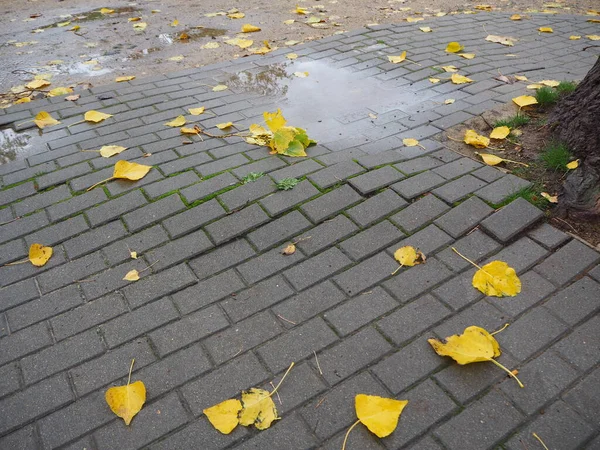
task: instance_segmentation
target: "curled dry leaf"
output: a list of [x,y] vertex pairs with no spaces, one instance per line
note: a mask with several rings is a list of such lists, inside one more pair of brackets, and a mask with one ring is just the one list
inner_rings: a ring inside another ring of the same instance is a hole
[[423,32],[432,32],[432,29],[429,27],[419,27],[419,29]]
[[472,53],[459,53],[458,56],[462,57],[469,60],[475,58],[476,55]]
[[237,426],[239,422],[238,415],[242,409],[242,405],[240,401],[236,399],[229,399],[202,411],[214,427],[223,434],[230,434]]
[[458,72],[458,68],[452,65],[447,65],[449,66],[441,66],[441,67],[445,72],[452,73]]
[[523,18],[518,14],[513,14],[510,18],[510,20],[517,21],[521,20]]
[[600,40],[600,35],[586,35],[587,38],[593,41],[597,41]]
[[446,338],[446,344],[436,339],[428,339],[428,341],[438,355],[443,356],[448,356],[455,360],[458,364],[463,365],[478,362],[483,362],[490,361],[505,371],[519,383],[520,387],[524,387],[517,377],[508,369],[496,361],[495,358],[501,355],[500,346],[494,337],[483,328],[475,326],[470,326],[465,329],[461,335],[453,335]]
[[53,249],[50,247],[46,247],[37,243],[35,243],[30,246],[29,251],[29,261],[35,266],[39,267],[44,266],[51,257],[53,253]]
[[127,385],[123,386],[112,387],[106,391],[105,399],[110,408],[116,415],[124,420],[126,425],[129,425],[134,416],[140,411],[146,400],[146,389],[144,384],[141,380],[130,384],[132,370],[134,362],[133,360],[130,368]]
[[486,136],[480,135],[474,130],[466,130],[464,137],[464,142],[469,145],[471,145],[477,148],[485,148],[489,146],[490,140]]
[[289,244],[289,245],[285,247],[282,251],[282,254],[288,256],[286,255],[291,255],[295,253],[296,249],[296,246],[293,244]]
[[550,27],[541,27],[537,29],[539,30],[538,31],[542,33],[553,33],[553,29]]
[[186,120],[184,116],[182,115],[179,116],[173,120],[164,124],[164,125],[172,127],[180,127],[186,124]]
[[428,79],[432,84],[436,84],[440,82],[441,80],[437,78],[431,77]]
[[50,85],[51,84],[49,81],[42,79],[36,79],[26,84],[26,88],[33,90],[39,89]]
[[234,126],[232,122],[224,122],[226,123],[222,123],[216,124],[216,127],[221,130]]
[[455,99],[449,98],[444,101],[444,104],[449,105],[449,104],[453,104],[455,101]]
[[507,46],[514,46],[514,41],[515,43],[516,39],[508,37],[493,35],[488,35],[485,39],[485,40],[490,42],[497,43]]
[[140,279],[139,273],[135,268],[127,273],[123,279],[123,280],[130,281],[136,281]]
[[531,96],[523,95],[512,99],[513,102],[518,106],[522,108],[523,107],[533,105],[538,103],[535,97]]
[[137,22],[133,24],[133,28],[136,30],[142,31],[146,29],[147,27],[147,23],[145,22]]
[[580,40],[581,38],[581,36],[579,35],[572,35],[568,38],[571,40]]
[[405,246],[396,250],[394,254],[394,258],[399,262],[401,266],[411,267],[425,262],[426,258],[424,254],[420,251],[411,246]]
[[553,196],[549,194],[546,192],[541,192],[540,195],[545,198],[548,202],[553,203],[558,203],[558,196],[556,195]]
[[298,55],[295,53],[290,53],[286,55],[286,58],[292,60],[294,60],[298,58]]
[[502,297],[509,296],[515,296],[521,292],[521,282],[513,268],[503,261],[493,261],[481,267],[474,275],[472,282],[473,286],[488,296]]

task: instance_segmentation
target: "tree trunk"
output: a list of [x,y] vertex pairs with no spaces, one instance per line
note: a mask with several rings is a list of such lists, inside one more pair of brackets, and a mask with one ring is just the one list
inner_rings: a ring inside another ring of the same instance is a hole
[[561,141],[567,144],[570,150],[580,161],[579,167],[569,173],[559,193],[559,214],[566,215],[578,220],[600,220],[600,57],[573,93],[560,100],[549,117],[549,122],[554,128],[555,136]]

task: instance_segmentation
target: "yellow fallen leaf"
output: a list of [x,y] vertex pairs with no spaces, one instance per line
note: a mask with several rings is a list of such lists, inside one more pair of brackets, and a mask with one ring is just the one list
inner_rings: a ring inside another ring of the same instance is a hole
[[527,77],[526,76],[516,75],[515,74],[515,79],[519,81],[528,81]]
[[291,255],[295,253],[296,249],[296,246],[293,244],[289,244],[289,245],[285,247],[282,251],[282,254],[288,256],[286,255]]
[[170,25],[170,26],[175,27],[179,25],[179,22],[176,18]]
[[455,99],[449,98],[444,101],[444,104],[449,105],[449,104],[453,104],[455,101]]
[[495,139],[505,139],[510,133],[510,128],[507,126],[501,126],[499,127],[495,127],[490,134],[490,138]]
[[558,203],[558,196],[556,195],[552,196],[549,194],[545,192],[541,192],[540,195],[545,198],[548,202],[553,203]]
[[294,40],[289,40],[284,43],[284,45],[289,46],[293,46],[300,43],[300,41]]
[[458,68],[452,65],[447,65],[449,66],[441,66],[442,69],[446,72],[453,73],[458,72]]
[[457,55],[466,59],[473,59],[476,55],[472,53],[460,53]]
[[406,400],[399,400],[364,394],[357,394],[355,398],[355,409],[358,419],[348,430],[345,436],[342,446],[342,450],[345,450],[349,434],[354,427],[361,423],[367,427],[372,433],[381,438],[388,436],[396,429],[401,413],[408,403]]
[[513,14],[510,18],[511,20],[516,21],[520,20],[523,18],[518,14]]
[[286,55],[286,58],[292,60],[294,60],[298,58],[298,55],[295,53],[290,53]]
[[184,41],[189,39],[189,35],[186,33],[184,32],[179,35],[178,40]]
[[144,31],[147,27],[147,23],[143,22],[138,22],[133,24],[133,28],[136,30]]
[[100,155],[106,158],[108,158],[115,155],[120,153],[127,149],[127,147],[124,147],[116,145],[110,145],[106,146],[102,146],[99,151]]
[[85,121],[96,123],[103,121],[108,118],[112,117],[113,115],[100,112],[94,110],[90,110],[85,113],[84,116]]
[[57,23],[57,27],[65,27],[71,24],[70,20],[65,22]]
[[26,88],[34,90],[39,89],[50,85],[51,84],[49,81],[42,79],[36,79],[26,84]]
[[105,8],[101,8],[100,11],[101,14],[111,14],[115,12],[113,9]]
[[117,82],[121,82],[130,81],[136,78],[136,76],[120,76],[122,77],[118,77],[114,80]]
[[235,13],[227,14],[227,18],[228,17],[232,19],[240,19],[245,17],[245,14],[240,12]]
[[141,17],[131,17],[133,18],[128,18],[128,22],[136,22],[141,20]]
[[514,46],[514,43],[515,39],[507,37],[494,35],[489,35],[484,39],[487,41],[501,44],[507,46]]
[[294,12],[298,14],[303,15],[307,14],[308,12],[307,8],[301,7],[297,5],[296,4],[296,9],[293,11],[291,12]]
[[75,32],[78,31],[81,27],[78,25],[76,25],[74,26],[67,31],[71,31]]
[[432,32],[432,29],[429,27],[419,27],[419,29],[423,32]]
[[414,23],[425,20],[424,19],[424,18],[419,17],[417,18],[412,17],[408,17],[407,16],[406,21],[410,23]]
[[539,33],[540,32],[547,33],[553,33],[553,29],[550,27],[542,27],[538,28]]
[[100,63],[96,60],[89,60],[84,62],[83,63],[83,64],[88,65],[97,65]]
[[127,385],[123,386],[112,387],[106,391],[105,400],[113,412],[124,420],[126,425],[129,425],[134,416],[140,411],[146,400],[146,389],[144,384],[141,380],[130,384],[132,370],[134,362],[134,359],[131,364]]
[[597,41],[600,40],[600,35],[586,35],[587,38],[593,41]]
[[463,84],[472,82],[473,80],[465,76],[461,75],[457,73],[453,73],[451,77],[451,79],[452,83],[457,84]]
[[178,55],[176,56],[175,56],[168,58],[168,60],[178,62],[183,60],[184,58],[184,56],[182,55]]
[[137,270],[133,269],[127,273],[123,279],[123,280],[130,281],[136,281],[140,279],[139,273]]
[[524,387],[518,379],[511,371],[496,361],[494,358],[499,357],[501,353],[499,345],[495,338],[483,328],[475,326],[466,327],[462,335],[454,335],[446,338],[446,344],[436,339],[428,339],[428,341],[438,355],[443,356],[448,356],[455,360],[458,364],[463,365],[478,362],[483,362],[490,361],[505,371],[518,382],[521,387]]
[[242,405],[240,401],[236,399],[229,399],[209,408],[204,409],[203,412],[214,427],[223,434],[229,434],[235,429],[239,422],[238,415],[242,409]]
[[373,119],[377,119],[379,117],[376,114],[370,113],[368,114],[369,118]]
[[205,111],[205,107],[203,106],[204,107],[193,108],[189,108],[188,110],[190,114],[195,116],[203,114]]
[[457,53],[465,48],[459,43],[457,42],[450,42],[447,46],[445,50],[446,52],[451,53]]
[[396,64],[403,62],[406,58],[407,51],[403,51],[400,55],[396,56],[388,56],[389,63],[390,62]]
[[436,84],[440,82],[441,80],[437,78],[431,77],[428,79],[432,84]]
[[51,257],[53,253],[53,249],[50,247],[46,247],[37,243],[33,243],[35,244],[31,244],[29,251],[29,261],[35,266],[39,267],[44,266]]
[[590,19],[585,22],[594,23],[600,23],[600,20],[598,19]]
[[136,181],[144,177],[153,167],[123,160],[118,160],[114,167],[113,176],[96,183],[86,190],[89,191],[103,183],[113,179],[125,179],[133,181]]
[[52,97],[64,95],[70,94],[74,90],[68,87],[58,87],[49,91],[47,94],[48,97]]
[[294,72],[294,76],[295,76],[299,78],[305,78],[309,76],[309,72],[305,71],[306,72],[302,72],[296,71],[298,72]]
[[270,131],[273,133],[277,132],[280,129],[284,127],[287,122],[285,118],[284,118],[280,108],[276,112],[272,113],[268,112],[264,112],[263,115],[266,124]]
[[535,97],[531,96],[523,95],[512,99],[513,102],[518,106],[522,108],[523,107],[536,104],[538,103]]
[[567,164],[566,163],[566,168],[572,170],[576,169],[579,165],[579,159],[572,161]]
[[426,259],[424,254],[418,250],[411,246],[405,246],[396,250],[394,254],[394,258],[399,262],[401,266],[410,267],[423,263]]
[[34,31],[33,29],[31,33],[42,33],[46,31],[43,29],[35,29]]
[[242,393],[242,400],[243,408],[240,415],[239,423],[244,426],[249,426],[254,424],[257,429],[262,430],[269,428],[274,420],[279,419],[275,405],[269,392],[261,389],[253,388]]
[[223,91],[228,89],[228,86],[226,85],[217,85],[212,88],[212,91],[216,92]]
[[244,24],[241,29],[241,32],[246,33],[257,32],[261,31],[261,28],[250,24]]
[[191,134],[198,135],[200,132],[199,127],[198,129],[196,125],[194,128],[192,128],[182,127],[180,130],[182,134]]
[[464,142],[469,145],[471,145],[477,148],[485,148],[489,146],[490,140],[486,136],[480,135],[474,130],[466,130],[464,137]]
[[29,97],[23,97],[16,101],[15,100],[15,104],[19,104],[31,102],[31,98]]
[[233,123],[231,122],[224,122],[226,123],[222,123],[216,124],[216,126],[217,128],[222,130],[233,126]]
[[495,155],[482,153],[478,153],[478,154],[487,165],[494,166],[504,161],[504,159]]
[[403,144],[408,147],[419,146],[419,141],[415,139],[409,138],[404,138],[403,140]]
[[130,254],[130,257],[133,259],[137,259],[138,257],[137,253],[138,252],[134,251],[129,250]]
[[505,296],[515,296],[521,292],[521,283],[514,269],[508,266],[505,262],[499,261],[494,261],[480,268],[473,277],[473,286],[488,296],[504,297]]
[[172,127],[180,127],[184,125],[185,125],[186,121],[185,117],[182,115],[179,116],[173,120],[164,124],[164,125]]
[[543,80],[539,82],[539,83],[545,86],[551,87],[555,87],[559,86],[560,83],[558,81],[554,80]]
[[479,10],[488,11],[492,11],[492,6],[490,5],[476,5],[474,8],[474,9]]
[[531,90],[535,90],[539,89],[543,87],[543,85],[538,83],[534,83],[534,84],[527,85],[527,89]]
[[48,112],[44,111],[40,111],[35,117],[34,119],[34,123],[41,129],[46,128],[44,127],[60,124],[60,121],[57,120],[52,117]]
[[218,48],[220,47],[219,43],[215,42],[209,42],[202,46],[201,48],[206,49],[213,49]]
[[568,38],[571,40],[577,40],[581,39],[581,36],[576,35],[572,35]]
[[295,21],[294,19],[291,19],[283,21],[284,24],[289,25],[293,24]]

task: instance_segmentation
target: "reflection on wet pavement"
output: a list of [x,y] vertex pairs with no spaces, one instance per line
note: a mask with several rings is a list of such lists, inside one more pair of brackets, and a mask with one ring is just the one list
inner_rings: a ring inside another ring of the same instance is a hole
[[17,133],[11,129],[0,130],[0,165],[17,159],[21,159],[28,156],[27,151],[30,147],[29,142],[31,135],[27,133]]

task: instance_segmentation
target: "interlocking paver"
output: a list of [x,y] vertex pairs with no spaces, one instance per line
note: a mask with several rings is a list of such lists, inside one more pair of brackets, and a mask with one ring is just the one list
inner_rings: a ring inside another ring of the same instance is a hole
[[[353,431],[348,446],[364,449],[518,449],[537,446],[532,431],[559,448],[596,448],[599,405],[594,389],[598,381],[600,253],[547,224],[533,224],[542,214],[515,194],[531,183],[451,151],[439,141],[443,129],[526,93],[522,84],[502,84],[496,74],[526,74],[532,79],[580,79],[593,64],[594,52],[581,52],[585,41],[570,41],[567,36],[594,34],[594,26],[578,15],[533,15],[525,22],[513,22],[505,12],[430,17],[435,33],[413,33],[414,24],[374,25],[300,46],[294,51],[312,63],[328,65],[361,84],[360,92],[340,86],[351,103],[337,104],[334,92],[325,96],[321,114],[304,114],[298,124],[322,144],[310,146],[304,159],[272,154],[235,136],[183,143],[180,131],[163,125],[191,105],[204,105],[220,116],[201,119],[203,129],[230,119],[242,128],[262,120],[262,111],[277,109],[275,97],[237,88],[215,93],[209,88],[243,71],[256,75],[285,60],[286,49],[203,67],[84,90],[77,106],[58,98],[0,109],[0,122],[14,127],[43,108],[63,120],[63,125],[44,130],[36,155],[16,154],[16,162],[0,165],[0,265],[24,259],[33,241],[53,246],[54,254],[44,267],[22,264],[0,266],[0,448],[112,448],[117,440],[122,448],[339,448],[355,415],[352,399],[358,392],[410,400],[396,432],[381,441],[361,426]],[[201,411],[254,386],[271,390],[292,361],[296,365],[278,391],[280,420],[262,432],[240,427],[227,436],[215,431]],[[503,350],[499,362],[520,372],[525,390],[491,364],[459,365],[435,354],[426,339],[456,334],[471,324],[495,331],[508,322],[512,325],[496,336]],[[452,247],[478,264],[504,260],[519,273],[523,290],[510,302],[486,297],[471,285],[475,268],[452,251]],[[149,396],[130,431],[104,406],[106,387],[125,384],[131,359],[136,358],[132,379],[145,381]],[[156,167],[139,181],[115,180],[86,193],[87,187],[112,175],[113,160],[80,151],[109,143],[129,146],[120,158]],[[475,82],[462,85],[429,83],[426,77],[443,64],[455,64]],[[485,40],[484,22],[494,23],[494,33],[516,37],[519,57],[500,61],[506,50]],[[403,245],[416,246],[428,256],[424,264],[400,269],[392,254]],[[116,115],[104,123],[67,126],[93,107]],[[449,40],[458,40],[478,55],[475,60],[461,60],[442,51]],[[384,56],[407,49],[418,64],[392,65]],[[307,178],[288,191],[275,191],[275,183],[285,177]],[[244,183],[242,178],[251,171],[269,172],[257,181]],[[122,279],[132,268],[141,272],[137,282]],[[279,253],[292,241],[298,247],[292,256]],[[402,138],[419,139],[421,146],[404,147]],[[539,26],[553,26],[554,34],[536,35]],[[282,109],[293,107],[294,99],[282,99]],[[449,95],[457,101],[441,106]]]

